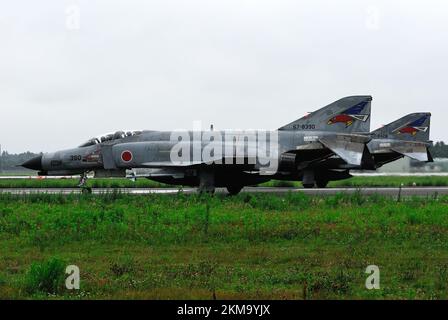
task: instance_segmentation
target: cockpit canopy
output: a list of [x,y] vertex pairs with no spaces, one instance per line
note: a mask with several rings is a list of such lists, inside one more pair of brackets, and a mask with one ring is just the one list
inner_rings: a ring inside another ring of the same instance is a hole
[[91,146],[109,141],[111,141],[121,139],[128,137],[140,135],[143,131],[116,131],[118,132],[102,135],[98,137],[92,138],[87,141],[79,146],[80,148],[82,147],[86,147]]

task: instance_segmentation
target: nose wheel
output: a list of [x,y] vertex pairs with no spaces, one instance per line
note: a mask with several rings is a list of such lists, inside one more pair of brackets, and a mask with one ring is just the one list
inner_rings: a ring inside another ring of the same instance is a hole
[[85,188],[81,188],[81,193],[84,194],[92,194],[92,188],[88,187],[83,187]]

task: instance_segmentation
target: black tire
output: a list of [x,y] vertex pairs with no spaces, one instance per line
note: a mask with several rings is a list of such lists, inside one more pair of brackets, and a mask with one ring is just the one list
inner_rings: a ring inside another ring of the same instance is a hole
[[226,186],[227,190],[230,195],[237,195],[243,188],[243,186]]
[[329,182],[329,181],[322,180],[318,180],[317,182],[316,180],[316,184],[318,188],[326,188]]
[[305,189],[309,189],[314,188],[314,184],[303,184],[303,186]]
[[200,188],[199,187],[198,192],[200,195],[204,194],[213,195],[215,194],[215,188],[213,187],[214,188],[210,188],[202,189]]

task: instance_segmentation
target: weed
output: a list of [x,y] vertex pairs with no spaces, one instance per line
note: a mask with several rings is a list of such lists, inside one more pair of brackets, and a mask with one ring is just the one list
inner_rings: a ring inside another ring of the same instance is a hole
[[53,257],[46,261],[39,263],[33,263],[25,276],[25,280],[24,284],[26,292],[30,294],[40,293],[51,294],[56,294],[60,292],[62,288],[64,281],[65,269],[65,265],[63,261],[57,258]]
[[118,260],[111,263],[110,266],[110,270],[114,276],[119,277],[120,277],[126,274],[132,274],[136,270],[135,266],[135,262],[133,257],[128,255],[125,255]]

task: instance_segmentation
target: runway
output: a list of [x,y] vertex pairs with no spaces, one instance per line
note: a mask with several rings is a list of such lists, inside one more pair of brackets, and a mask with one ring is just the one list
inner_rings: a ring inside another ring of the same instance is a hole
[[[242,193],[268,193],[279,194],[291,192],[301,192],[305,194],[316,196],[330,196],[338,194],[353,194],[358,192],[364,195],[378,195],[394,197],[398,197],[400,193],[404,197],[411,197],[413,196],[424,197],[440,195],[448,195],[448,187],[408,187],[400,189],[398,188],[339,188],[313,189],[291,188],[250,187],[247,187],[242,190]],[[100,194],[117,192],[135,195],[162,194],[175,194],[180,192],[188,194],[196,193],[197,188],[186,188],[182,189],[174,188],[95,188],[91,190],[93,194]],[[28,194],[78,194],[82,192],[79,188],[0,188],[0,193],[5,194],[27,195]],[[218,188],[215,193],[227,193],[226,189],[222,188]]]

